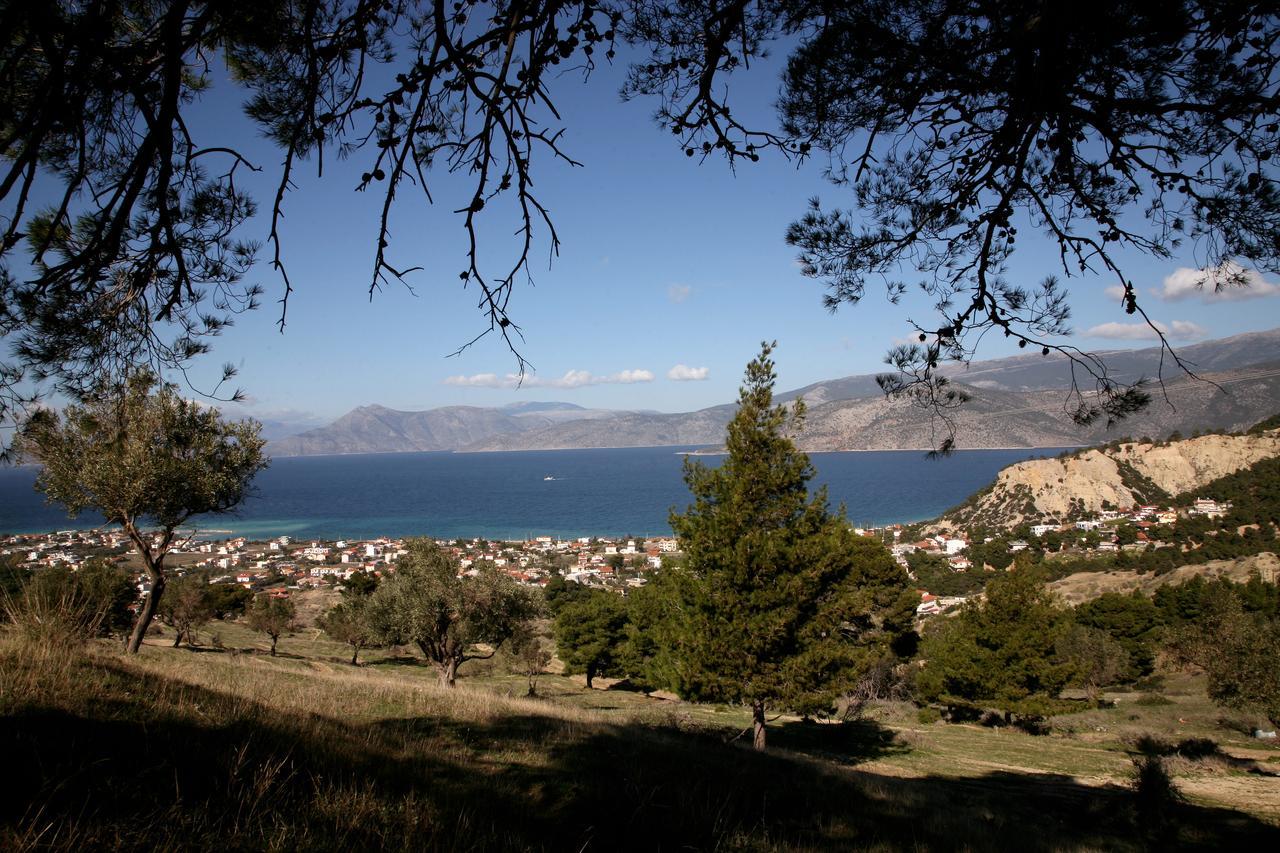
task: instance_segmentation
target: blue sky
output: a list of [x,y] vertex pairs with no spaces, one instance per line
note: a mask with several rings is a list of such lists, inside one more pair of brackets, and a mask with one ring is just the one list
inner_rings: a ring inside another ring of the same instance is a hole
[[[926,300],[910,297],[897,307],[872,290],[861,304],[830,315],[821,306],[822,285],[801,275],[782,233],[813,195],[839,205],[844,195],[822,179],[820,161],[795,165],[773,154],[731,172],[723,160],[689,158],[652,120],[653,103],[622,103],[617,94],[624,67],[602,67],[585,86],[566,78],[558,89],[567,151],[585,165],[575,169],[543,159],[535,176],[562,239],[561,255],[548,270],[545,232],[535,248],[535,288],[522,287],[513,298],[512,315],[525,331],[523,354],[537,370],[522,388],[498,387],[516,364],[499,337],[490,336],[454,358],[449,354],[484,327],[474,294],[459,287],[465,245],[455,181],[441,176],[434,209],[412,188],[404,188],[392,225],[392,261],[426,268],[409,279],[415,292],[394,285],[368,298],[379,197],[352,191],[367,160],[358,152],[348,164],[329,159],[322,182],[305,165],[286,204],[285,256],[295,288],[284,334],[276,329],[281,282],[264,262],[254,274],[267,290],[262,309],[241,317],[192,374],[205,385],[225,360],[236,364],[249,401],[229,413],[325,422],[358,405],[376,403],[404,410],[448,405],[497,405],[526,400],[565,400],[585,406],[680,411],[731,401],[746,363],[764,339],[776,340],[781,389],[880,368],[885,350],[908,333],[907,316],[929,317]],[[1168,262],[1133,256],[1126,267],[1143,289],[1147,311],[1184,342],[1274,327],[1280,315],[1275,280],[1259,279],[1250,299],[1211,299],[1183,288],[1198,263],[1188,255]],[[1067,279],[1080,345],[1094,348],[1145,346],[1100,277]],[[234,87],[222,83],[194,115],[203,144],[239,143],[252,128],[239,116]],[[735,99],[768,122],[777,86],[777,64],[758,63],[746,79],[734,79]],[[1056,256],[1046,242],[1027,239],[1013,260],[1011,279],[1031,285],[1055,269]],[[245,147],[265,169],[250,185],[265,212],[278,176],[278,153],[260,140]],[[992,338],[978,357],[995,357],[1017,351]],[[245,237],[266,238],[267,217],[259,216]],[[1169,279],[1174,300],[1156,295]],[[489,244],[497,255],[509,244],[498,238]]]

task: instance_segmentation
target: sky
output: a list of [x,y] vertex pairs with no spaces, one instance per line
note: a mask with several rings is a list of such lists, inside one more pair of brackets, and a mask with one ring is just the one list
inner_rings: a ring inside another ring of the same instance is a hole
[[[283,333],[277,327],[282,282],[262,259],[251,276],[266,288],[261,309],[240,317],[191,373],[196,387],[212,387],[222,362],[236,364],[246,403],[224,407],[227,413],[315,426],[367,403],[410,411],[449,405],[493,406],[525,401],[561,400],[588,407],[686,411],[734,400],[744,367],[764,340],[775,340],[780,391],[846,375],[881,371],[884,352],[909,334],[908,317],[931,318],[927,300],[911,295],[896,307],[872,288],[862,303],[830,314],[821,306],[822,283],[803,277],[783,233],[814,195],[833,205],[847,202],[845,192],[823,180],[821,160],[797,164],[772,153],[731,170],[721,158],[689,158],[652,119],[655,103],[619,99],[624,64],[600,67],[586,84],[568,78],[557,88],[564,147],[583,167],[573,168],[543,159],[534,175],[561,238],[561,254],[548,266],[548,234],[540,232],[534,251],[534,285],[517,289],[510,312],[525,334],[520,350],[534,369],[518,389],[509,377],[517,363],[499,336],[488,336],[455,356],[455,351],[487,326],[473,291],[463,289],[458,276],[466,261],[458,182],[441,176],[432,207],[411,186],[403,189],[392,220],[391,260],[425,270],[370,296],[369,289],[380,195],[353,191],[368,160],[359,152],[347,163],[329,157],[322,180],[304,163],[285,205],[284,256],[294,288]],[[1166,261],[1131,255],[1124,260],[1151,314],[1178,344],[1280,326],[1280,281],[1257,276],[1250,292],[1218,299],[1190,287],[1199,276],[1196,258],[1188,255]],[[223,80],[191,112],[193,128],[204,145],[235,144],[264,169],[245,181],[263,210],[242,236],[265,240],[269,203],[279,175],[279,154],[241,117],[236,88]],[[1100,276],[1067,278],[1078,345],[1088,349],[1151,346],[1150,331],[1134,325]],[[769,124],[777,94],[779,64],[758,62],[747,76],[733,78],[733,99],[748,118]],[[1060,269],[1048,241],[1022,240],[1009,279],[1029,285]],[[993,338],[978,353],[984,359],[1018,352]],[[510,251],[514,238],[490,234],[491,258]]]

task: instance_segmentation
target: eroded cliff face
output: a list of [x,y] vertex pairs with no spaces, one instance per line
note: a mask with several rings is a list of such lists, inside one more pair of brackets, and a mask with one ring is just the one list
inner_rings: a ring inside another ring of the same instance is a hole
[[963,527],[977,523],[1010,528],[1030,519],[1050,517],[1063,522],[1085,517],[1106,509],[1122,509],[1159,500],[1197,488],[1280,453],[1280,429],[1257,434],[1240,436],[1212,435],[1165,444],[1127,443],[1117,448],[1090,449],[1067,457],[1020,462],[1002,470],[993,485],[943,517],[943,527]]
[[1260,434],[1241,436],[1211,435],[1172,443],[1166,446],[1127,444],[1114,454],[1117,459],[1130,462],[1136,470],[1169,494],[1174,495],[1194,489],[1280,453],[1280,429]]

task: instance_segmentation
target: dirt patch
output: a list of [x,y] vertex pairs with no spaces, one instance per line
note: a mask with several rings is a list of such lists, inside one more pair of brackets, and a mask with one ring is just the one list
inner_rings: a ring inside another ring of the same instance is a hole
[[341,594],[334,589],[313,589],[294,593],[292,597],[296,605],[297,622],[300,629],[311,628],[315,627],[317,619],[341,600]]

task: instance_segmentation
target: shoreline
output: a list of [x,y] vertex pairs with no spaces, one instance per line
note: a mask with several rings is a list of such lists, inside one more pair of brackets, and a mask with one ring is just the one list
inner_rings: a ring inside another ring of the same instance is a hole
[[[272,460],[335,458],[366,456],[384,456],[418,454],[441,454],[474,455],[489,453],[533,453],[608,450],[652,449],[671,448],[674,455],[723,455],[728,451],[710,449],[711,445],[656,444],[652,445],[638,445],[471,450],[460,449],[442,450],[366,451],[320,454],[302,454],[274,456]],[[954,453],[993,451],[1075,450],[1095,446],[1086,444],[1072,445],[967,447],[957,448]],[[807,454],[830,453],[891,453],[914,452],[927,453],[937,448],[925,446],[901,448],[851,448],[800,450]],[[695,447],[691,450],[681,450],[680,447]]]

